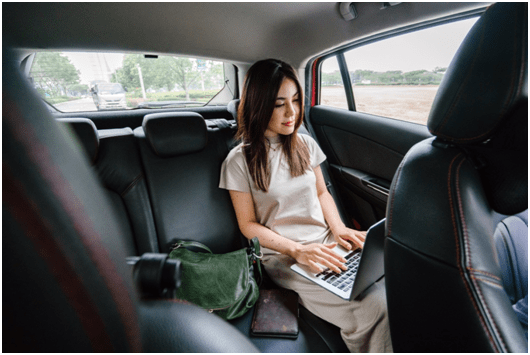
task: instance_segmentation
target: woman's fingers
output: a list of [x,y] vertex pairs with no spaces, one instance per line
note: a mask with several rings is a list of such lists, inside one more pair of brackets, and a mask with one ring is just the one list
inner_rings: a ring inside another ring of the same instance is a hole
[[323,248],[322,251],[327,254],[332,256],[333,258],[338,260],[343,263],[346,262],[346,259],[333,251],[332,249],[337,246],[337,242],[333,242],[335,243],[326,244],[322,244],[327,248]]
[[338,237],[337,240],[338,243],[343,247],[348,250],[351,250],[352,246],[350,242],[349,242],[345,239],[342,237]]
[[328,244],[313,244],[307,245],[305,256],[298,261],[309,266],[313,272],[318,273],[323,271],[323,267],[331,270],[339,274],[343,270],[347,270],[347,267],[343,264],[347,261],[342,257],[331,250],[333,248],[338,244],[336,243],[332,243]]
[[365,241],[366,237],[367,231],[355,231],[355,233],[358,239],[359,239],[363,242]]
[[[345,233],[340,234],[342,235],[337,236],[337,239],[342,240],[349,244],[348,240],[349,241],[350,241],[356,246],[360,248],[364,247],[364,243],[366,236],[366,232],[357,231],[352,229],[347,228]],[[341,243],[341,245],[342,245],[349,250],[352,249],[345,246]]]
[[328,268],[337,273],[342,273],[340,272],[347,269],[345,265],[332,258],[327,258],[319,256],[315,257],[317,263],[327,268]]
[[[321,265],[326,267],[330,269],[335,272],[339,273],[343,270],[347,270],[347,267],[343,264],[347,261],[345,259],[331,250],[329,245],[324,245],[324,248],[320,248],[320,253],[317,254],[313,260]],[[336,243],[331,243],[334,244],[332,247],[336,246]]]
[[320,273],[324,271],[319,265],[319,264],[311,260],[308,260],[309,265],[308,265],[313,273],[317,274]]

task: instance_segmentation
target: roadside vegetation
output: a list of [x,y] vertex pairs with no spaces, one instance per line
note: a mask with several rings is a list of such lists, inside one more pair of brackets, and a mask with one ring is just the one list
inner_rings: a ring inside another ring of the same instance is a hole
[[[349,72],[351,82],[355,85],[439,85],[447,68],[439,68],[437,67],[431,71],[425,70],[417,70],[408,72],[404,72],[399,70],[394,71],[378,72],[370,70],[357,70],[353,72]],[[329,73],[322,73],[322,86],[329,86],[342,85],[342,78],[339,70]]]
[[138,103],[146,101],[150,102],[155,101],[195,101],[203,103],[207,103],[211,98],[219,92],[219,89],[213,90],[188,90],[189,100],[186,99],[186,93],[183,91],[172,92],[168,92],[146,93],[146,99],[144,100],[140,89],[136,89],[126,93],[127,106],[131,108],[137,107]]
[[127,97],[131,99],[142,98],[145,90],[146,101],[167,101],[171,100],[188,101],[202,101],[206,102],[214,96],[223,86],[223,63],[206,60],[166,56],[154,57],[148,57],[138,54],[127,54],[124,58],[122,67],[112,74],[111,82],[119,82],[129,91]]

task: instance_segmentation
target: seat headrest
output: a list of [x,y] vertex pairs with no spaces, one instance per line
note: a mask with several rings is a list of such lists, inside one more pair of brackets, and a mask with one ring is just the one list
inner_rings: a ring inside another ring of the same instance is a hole
[[494,134],[498,126],[521,100],[527,100],[527,2],[523,3],[497,3],[490,7],[475,24],[468,34],[457,52],[446,73],[436,96],[429,116],[428,127],[432,134],[447,141],[458,144],[471,144],[484,142]]
[[240,99],[236,99],[231,101],[227,104],[227,110],[233,117],[237,122],[237,112],[239,107],[240,101]]
[[82,145],[84,150],[87,154],[90,162],[93,164],[96,160],[99,148],[99,137],[98,133],[97,128],[94,123],[90,119],[86,118],[63,118],[58,120],[58,122],[67,124],[73,129]]
[[145,116],[142,125],[146,138],[154,152],[161,157],[169,157],[192,153],[203,150],[206,146],[208,139],[208,135],[207,126],[203,118],[200,114],[192,112],[184,112],[180,113],[165,113],[149,114]]

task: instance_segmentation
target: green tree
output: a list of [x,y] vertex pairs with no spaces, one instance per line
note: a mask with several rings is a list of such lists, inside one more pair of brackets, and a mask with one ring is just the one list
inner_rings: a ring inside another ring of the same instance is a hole
[[224,70],[222,62],[206,61],[206,70],[203,71],[201,79],[204,81],[204,86],[206,90],[213,89],[220,89],[224,84]]
[[69,59],[56,52],[42,52],[37,54],[30,73],[37,88],[42,90],[52,96],[66,95],[70,86],[79,84],[80,76],[79,78],[80,73],[70,61]]
[[122,67],[116,70],[116,72],[111,75],[111,82],[117,82],[127,89],[139,88],[141,86],[139,76],[138,66],[141,68],[145,89],[151,88],[155,88],[156,76],[156,63],[157,59],[150,58],[146,58],[142,55],[138,54],[128,54],[124,56]]
[[87,86],[89,85],[81,84],[75,84],[69,87],[69,92],[72,93],[77,94],[84,95],[88,94],[89,87]]
[[171,60],[168,66],[174,78],[176,84],[184,90],[186,95],[186,101],[190,100],[189,94],[190,86],[200,78],[200,74],[198,70],[194,69],[194,64],[190,58],[167,57],[171,59]]
[[386,83],[395,83],[403,81],[403,74],[401,70],[396,70],[398,71],[388,71],[382,74],[382,81]]
[[[197,69],[196,60],[188,58],[183,58],[167,56],[161,56],[157,58],[146,58],[142,55],[136,54],[129,54],[124,57],[123,66],[117,70],[112,74],[111,81],[121,83],[124,87],[136,88],[140,87],[138,70],[137,66],[141,67],[145,89],[151,88],[156,89],[164,88],[171,92],[176,86],[185,91],[187,101],[190,101],[189,91],[193,84],[197,83],[201,78],[201,74]],[[213,62],[207,63],[205,72],[209,75],[219,75],[219,69],[222,74],[222,65],[218,66],[213,65]]]
[[403,73],[403,76],[408,83],[420,83],[422,78],[422,75],[428,71],[426,70],[414,70],[416,71],[412,71]]
[[336,70],[336,71],[329,73],[322,73],[322,79],[321,77],[322,84],[323,86],[338,85],[343,85],[342,78],[340,71]]
[[374,71],[370,70],[363,70],[359,69],[354,72],[350,72],[350,76],[352,81],[352,83],[360,82],[364,80],[370,80],[374,81]]

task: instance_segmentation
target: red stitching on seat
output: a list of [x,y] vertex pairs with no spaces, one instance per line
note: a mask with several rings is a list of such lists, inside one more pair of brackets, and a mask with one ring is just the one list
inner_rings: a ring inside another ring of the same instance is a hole
[[493,282],[493,281],[483,279],[476,276],[472,274],[471,273],[471,277],[474,281],[475,280],[490,284],[491,285],[501,289],[504,290],[503,286],[501,284]]
[[55,195],[69,217],[83,244],[87,249],[87,253],[94,263],[113,299],[122,322],[130,347],[132,351],[141,351],[141,341],[135,309],[133,302],[129,295],[127,286],[118,273],[110,257],[105,249],[101,247],[101,238],[95,230],[86,215],[82,204],[74,193],[70,184],[64,177],[61,171],[56,165],[51,157],[46,145],[42,144],[37,137],[31,124],[26,122],[24,117],[14,103],[4,96],[3,109],[4,122],[9,124],[14,136],[24,147],[28,156],[39,170],[42,177],[49,184],[51,192]]
[[[472,262],[469,247],[469,240],[465,218],[463,209],[460,188],[460,171],[461,167],[466,160],[462,159],[456,170],[456,181],[455,183],[457,191],[457,195],[460,219],[461,220],[464,237],[466,260],[465,259],[466,269],[472,268]],[[473,281],[473,285],[479,296],[480,300],[493,327],[497,337],[500,341],[503,348],[501,351],[506,352],[506,346],[498,329],[494,319],[491,314],[487,304],[484,299],[480,285],[476,282],[476,278],[471,273],[470,277]],[[480,310],[478,313],[484,328],[486,331],[494,349],[499,351],[491,333],[489,329],[485,324],[485,320]],[[470,292],[470,297],[474,304],[477,302]],[[466,278],[463,279],[467,286]],[[459,263],[459,268],[461,268],[461,263]],[[478,311],[478,304],[476,307]]]
[[[462,156],[462,153],[458,153],[451,162],[449,166],[447,184],[448,182],[448,193],[450,205],[455,241],[457,262],[457,266],[467,292],[472,303],[478,316],[480,322],[484,330],[487,335],[494,350],[498,352],[497,347],[489,331],[483,318],[482,314],[479,309],[469,284],[467,283],[463,268],[462,267],[461,258],[460,243],[458,234],[458,230],[456,220],[456,215],[454,210],[451,185],[452,169],[456,159]],[[465,160],[465,158],[460,161],[459,167]],[[457,179],[458,182],[458,176]]]
[[108,352],[115,351],[109,336],[105,329],[104,321],[100,316],[97,308],[88,295],[87,289],[76,273],[73,263],[67,259],[60,246],[53,237],[53,231],[48,221],[40,214],[37,206],[27,195],[25,190],[12,175],[10,168],[3,163],[3,185],[2,189],[4,203],[27,237],[34,245],[35,249],[48,266],[49,271],[55,279],[72,306],[75,310],[85,332],[95,352]]
[[473,272],[476,273],[485,275],[500,281],[501,279],[501,278],[493,274],[484,271],[473,269],[475,268],[468,267],[468,270]]

